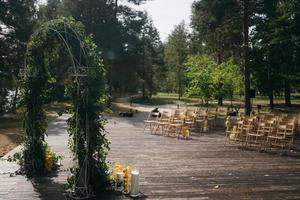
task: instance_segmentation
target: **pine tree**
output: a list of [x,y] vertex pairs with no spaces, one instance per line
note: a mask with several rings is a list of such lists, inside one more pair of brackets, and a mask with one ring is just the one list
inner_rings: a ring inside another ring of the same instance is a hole
[[172,90],[177,92],[178,96],[178,99],[180,99],[184,91],[185,75],[185,70],[184,63],[186,59],[189,52],[189,48],[188,35],[184,22],[182,22],[174,28],[173,32],[170,34],[165,45],[164,59],[166,64],[168,68],[168,79],[169,83],[171,86]]

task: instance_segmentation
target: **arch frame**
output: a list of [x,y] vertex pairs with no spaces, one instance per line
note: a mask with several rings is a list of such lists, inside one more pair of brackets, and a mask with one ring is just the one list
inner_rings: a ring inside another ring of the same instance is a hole
[[47,98],[47,87],[56,81],[51,64],[60,57],[59,52],[63,47],[66,51],[71,61],[70,79],[66,86],[66,94],[71,100],[73,105],[71,110],[72,114],[68,121],[69,145],[73,155],[73,165],[71,169],[72,175],[68,179],[68,183],[72,190],[72,194],[76,196],[87,197],[91,194],[91,191],[98,191],[110,187],[110,181],[106,159],[107,152],[109,148],[109,143],[105,136],[105,132],[104,128],[105,120],[98,114],[104,110],[106,100],[108,99],[105,75],[105,69],[98,49],[91,36],[85,33],[83,25],[72,18],[61,18],[44,23],[33,33],[27,46],[22,83],[22,93],[23,97],[22,102],[25,108],[24,115],[24,131],[25,133],[22,152],[23,158],[23,168],[27,176],[31,177],[45,173],[45,157],[47,149],[47,144],[45,140],[45,136],[47,125],[46,115],[43,106]]

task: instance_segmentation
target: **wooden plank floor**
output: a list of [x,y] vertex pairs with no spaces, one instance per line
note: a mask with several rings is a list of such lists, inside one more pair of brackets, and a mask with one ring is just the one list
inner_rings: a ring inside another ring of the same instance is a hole
[[111,150],[109,154],[110,160],[131,164],[137,166],[141,169],[141,192],[150,199],[250,199],[300,199],[300,160],[298,154],[291,154],[294,156],[282,156],[278,154],[266,153],[260,153],[256,151],[242,150],[236,147],[223,147],[224,135],[223,130],[214,131],[203,136],[196,134],[189,140],[179,140],[176,138],[172,138],[142,133],[142,123],[140,119],[145,118],[145,114],[141,112],[139,119],[111,119],[107,129],[111,132],[108,135],[111,142]]
[[[147,114],[142,112],[133,118],[108,117],[106,128],[108,132],[107,136],[111,143],[108,160],[112,162],[116,161],[138,167],[141,169],[140,188],[144,199],[218,199],[222,200],[233,199],[300,199],[300,161],[299,156],[282,156],[278,154],[260,153],[256,151],[242,150],[235,147],[223,147],[223,130],[213,131],[202,136],[194,134],[190,140],[180,140],[172,138],[142,133],[143,121]],[[10,177],[9,173],[17,169],[17,164],[0,161],[0,199],[34,199],[57,200],[64,199],[62,192],[62,185],[70,173],[62,170],[56,176],[42,177],[29,181],[23,176],[16,176]],[[48,132],[48,142],[54,151],[65,156],[63,169],[67,168],[71,164],[69,151],[67,147],[66,117],[64,116],[50,124]],[[109,198],[112,199],[129,199],[122,195]]]

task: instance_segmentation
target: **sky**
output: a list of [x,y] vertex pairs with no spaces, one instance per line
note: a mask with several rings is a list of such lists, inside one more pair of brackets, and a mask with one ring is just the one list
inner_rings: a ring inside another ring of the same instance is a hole
[[142,5],[138,9],[146,10],[151,17],[153,21],[155,26],[158,30],[160,34],[162,41],[166,41],[168,34],[170,34],[174,28],[175,25],[177,25],[184,20],[187,25],[190,25],[191,7],[194,0],[149,0],[149,1]]
[[[137,7],[133,6],[137,9],[146,10],[151,17],[153,21],[155,26],[158,30],[160,34],[160,36],[163,42],[167,40],[168,34],[170,34],[174,28],[175,25],[177,25],[184,20],[187,25],[191,24],[190,23],[191,10],[191,6],[194,1],[195,0],[148,0],[147,2]],[[37,0],[41,3],[45,3],[47,1],[45,0]],[[125,2],[125,0],[121,0],[120,3]]]

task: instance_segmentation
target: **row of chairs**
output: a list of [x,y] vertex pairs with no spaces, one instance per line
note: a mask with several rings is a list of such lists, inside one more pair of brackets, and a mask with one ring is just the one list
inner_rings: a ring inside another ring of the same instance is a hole
[[248,117],[239,117],[235,126],[231,126],[230,117],[227,118],[225,124],[226,124],[226,128],[224,146],[228,142],[236,143],[243,147],[252,146],[258,147],[261,151],[261,149],[271,149],[274,147],[281,148],[281,150],[287,149],[291,149],[295,142],[296,132],[297,134],[298,119],[296,116],[284,114],[279,115],[270,114],[260,115]]
[[209,127],[208,121],[210,120],[208,112],[201,112],[200,110],[182,109],[176,109],[170,112],[164,111],[158,115],[155,113],[150,112],[148,116],[147,120],[144,121],[144,128],[143,132],[148,128],[152,134],[159,134],[167,136],[173,136],[178,137],[182,136],[187,138],[191,132],[201,132],[208,131]]

